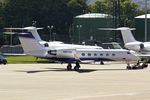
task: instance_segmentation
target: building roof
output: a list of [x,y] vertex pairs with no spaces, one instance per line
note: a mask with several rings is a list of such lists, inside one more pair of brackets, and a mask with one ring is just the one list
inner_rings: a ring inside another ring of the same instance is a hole
[[[137,16],[134,18],[141,18],[141,19],[145,18],[145,14],[143,15]],[[147,18],[150,19],[150,14],[147,14]]]
[[89,13],[87,14],[79,15],[74,18],[113,18],[113,16],[111,15],[99,13]]

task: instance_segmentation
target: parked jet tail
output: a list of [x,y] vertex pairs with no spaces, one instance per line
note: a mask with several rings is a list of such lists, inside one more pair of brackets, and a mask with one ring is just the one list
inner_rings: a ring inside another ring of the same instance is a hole
[[131,30],[135,30],[135,28],[121,27],[119,28],[97,28],[100,30],[120,30],[123,38],[123,40],[125,44],[128,43],[133,42],[137,42],[134,37],[131,31]]
[[131,31],[132,30],[133,30],[135,29],[131,29],[127,27],[120,27],[122,28],[117,28],[117,30],[120,30],[123,38],[123,40],[125,44],[128,43],[133,42],[137,42],[134,37]]
[[[44,49],[44,46],[39,43],[39,41],[42,41],[40,37],[37,32],[38,29],[43,29],[41,28],[30,27],[26,27],[24,28],[6,28],[4,29],[13,30],[21,30],[21,31],[25,30],[26,32],[17,33],[15,34],[19,34],[19,39],[23,48],[25,54],[31,55],[29,54],[35,55],[33,54],[37,55],[38,52],[39,54],[38,53],[39,56],[43,54],[45,50],[41,50]],[[41,54],[39,52],[40,50]],[[36,52],[37,50],[37,54]]]

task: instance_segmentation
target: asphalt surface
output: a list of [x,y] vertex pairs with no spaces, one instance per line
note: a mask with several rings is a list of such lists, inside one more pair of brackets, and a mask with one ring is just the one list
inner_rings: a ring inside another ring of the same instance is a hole
[[0,100],[150,100],[150,69],[148,68],[140,70],[126,70],[126,64],[125,64],[121,62],[112,62],[110,63],[106,63],[105,65],[93,64],[81,64],[81,70],[78,72],[71,70],[73,71],[67,71],[66,68],[67,64],[16,64],[0,65]]

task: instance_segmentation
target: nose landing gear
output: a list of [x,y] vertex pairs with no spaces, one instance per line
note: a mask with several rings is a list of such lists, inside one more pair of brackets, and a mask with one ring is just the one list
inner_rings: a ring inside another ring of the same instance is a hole
[[79,62],[76,62],[76,66],[74,68],[75,71],[79,71],[80,66]]

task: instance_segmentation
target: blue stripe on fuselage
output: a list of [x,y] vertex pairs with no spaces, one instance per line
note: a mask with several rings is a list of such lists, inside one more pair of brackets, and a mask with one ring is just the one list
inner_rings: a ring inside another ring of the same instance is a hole
[[101,60],[106,61],[114,61],[114,60],[106,58],[80,58],[80,60],[90,60],[99,61],[103,61]]
[[[47,59],[57,61],[63,62],[70,63],[78,61],[80,61],[74,58],[59,58],[53,57],[51,58],[45,58]],[[115,60],[104,58],[80,58],[81,61],[91,60],[98,61],[113,61]]]

